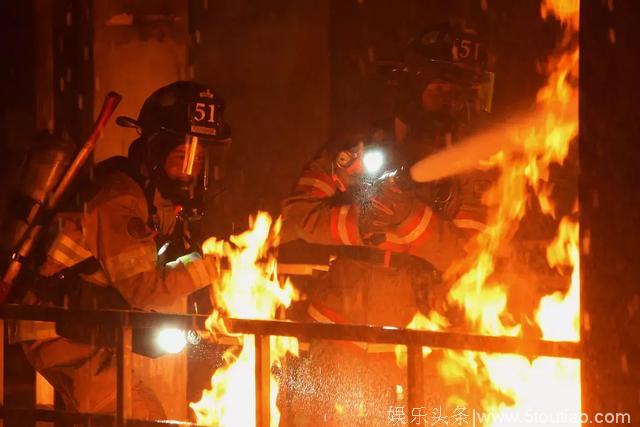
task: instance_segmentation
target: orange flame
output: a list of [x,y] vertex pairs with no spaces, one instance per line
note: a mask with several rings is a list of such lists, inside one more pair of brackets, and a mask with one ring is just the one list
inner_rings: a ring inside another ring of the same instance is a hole
[[[207,327],[214,333],[228,334],[221,313],[234,318],[257,319],[275,319],[278,307],[288,307],[299,295],[288,279],[282,286],[278,281],[276,261],[272,249],[279,244],[280,219],[273,225],[268,213],[260,212],[251,222],[250,229],[244,233],[230,238],[230,242],[209,239],[203,245],[203,252],[216,261],[219,278],[213,283],[214,297],[217,309],[207,320]],[[189,404],[196,416],[198,424],[222,426],[255,426],[255,344],[252,336],[242,336],[242,348],[238,356],[231,348],[224,355],[225,365],[216,371],[211,380],[211,389],[203,391],[201,401]],[[278,365],[288,352],[298,356],[298,342],[296,338],[271,337],[271,366]],[[279,422],[279,412],[275,404],[278,390],[277,379],[271,376],[271,426],[277,426]],[[228,262],[228,267],[222,269],[222,262]]]
[[[543,1],[540,12],[543,18],[553,15],[563,23],[563,37],[556,51],[547,61],[547,83],[537,94],[537,110],[525,124],[521,123],[504,136],[520,146],[517,157],[503,151],[492,157],[491,162],[501,170],[501,176],[485,195],[483,202],[492,209],[486,230],[477,236],[466,265],[449,271],[447,276],[455,281],[448,296],[449,302],[464,309],[469,332],[491,335],[513,336],[522,335],[522,326],[508,310],[510,284],[497,278],[497,260],[511,256],[510,242],[532,201],[536,201],[543,214],[556,218],[550,179],[551,164],[562,165],[578,132],[577,101],[578,57],[577,39],[579,0],[574,0]],[[515,415],[530,411],[541,413],[580,413],[580,361],[543,357],[532,360],[520,356],[447,351],[437,367],[446,384],[463,386],[471,381],[485,392],[479,403],[484,411],[492,416],[482,425],[513,425]],[[572,269],[571,282],[567,292],[558,292],[540,299],[535,319],[544,339],[563,341],[579,341],[579,268],[578,223],[564,217],[559,223],[557,236],[546,252],[549,267]],[[463,396],[451,396],[448,403],[458,405],[467,403]],[[425,321],[417,328],[425,329]]]
[[578,244],[579,230],[578,224],[564,217],[560,224],[557,237],[547,249],[547,257],[550,267],[559,267],[564,266],[572,268],[571,283],[568,291],[564,296],[561,292],[556,292],[541,299],[536,317],[537,322],[542,330],[543,338],[552,341],[579,341],[579,319],[580,287],[579,248]]
[[[419,312],[416,313],[410,323],[405,327],[409,329],[435,331],[443,330],[450,326],[450,324],[446,317],[435,311],[431,311],[428,316],[426,316]],[[404,345],[396,345],[394,349],[397,365],[404,368],[407,366],[407,347]],[[433,350],[429,347],[422,347],[422,353],[423,357],[428,356]],[[403,399],[397,399],[400,401]]]

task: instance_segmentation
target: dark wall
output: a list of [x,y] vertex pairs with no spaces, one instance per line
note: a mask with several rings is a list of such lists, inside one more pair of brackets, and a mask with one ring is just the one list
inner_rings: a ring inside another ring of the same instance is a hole
[[[28,146],[29,139],[35,128],[36,116],[35,70],[34,11],[30,1],[12,2],[0,2],[0,161],[0,224],[6,213],[8,190],[14,186],[17,178],[18,167]],[[3,405],[27,406],[35,402],[35,374],[28,364],[20,347],[15,345],[8,345],[5,332],[5,341],[0,349],[4,351],[4,365],[0,366],[3,371],[4,383],[0,388],[4,395]],[[3,425],[34,425],[23,417],[18,418],[7,417]],[[0,322],[0,327],[6,329],[4,322]],[[4,266],[4,260],[0,260],[0,265]]]
[[[35,109],[36,97],[34,84],[35,80],[34,33],[34,14],[31,2],[0,2],[0,141],[0,157],[5,162],[5,167],[0,168],[0,179],[4,182],[11,181],[16,169],[12,167],[26,149],[28,139],[33,133],[35,126]],[[4,210],[5,190],[8,186],[4,185],[0,189],[0,205]]]
[[496,73],[494,108],[496,116],[512,111],[515,105],[526,106],[531,104],[543,79],[537,71],[538,62],[550,52],[558,35],[557,24],[543,22],[540,17],[538,0],[514,1],[504,0],[455,0],[446,2],[435,0],[318,0],[306,1],[284,0],[259,2],[244,0],[207,1],[192,0],[190,12],[191,42],[190,57],[194,77],[209,84],[227,98],[229,120],[233,127],[233,141],[227,166],[227,196],[213,210],[217,216],[236,223],[238,228],[243,228],[248,214],[260,209],[278,212],[280,200],[286,195],[303,165],[322,144],[368,127],[375,120],[388,117],[392,114],[393,89],[384,70],[401,58],[408,39],[425,27],[449,21],[463,22],[465,26],[477,29],[484,36],[493,55],[492,65]]
[[4,143],[14,145],[19,138],[18,126],[22,125],[29,129],[33,124],[35,114],[34,61],[34,12],[31,3],[26,2],[1,2],[0,7],[0,20],[1,26],[0,51],[2,55],[0,73],[2,83],[0,90],[2,97],[0,101],[2,133],[1,137]]
[[191,57],[195,78],[208,84],[226,98],[228,107],[226,116],[232,127],[233,141],[228,157],[225,202],[214,209],[214,214],[229,218],[240,230],[245,228],[248,215],[261,208],[277,214],[280,201],[287,194],[304,164],[328,138],[329,120],[329,60],[328,37],[329,2],[325,0],[312,0],[308,1],[284,0],[258,2],[246,0],[198,1],[192,2],[191,18],[192,46]]
[[491,54],[490,66],[496,74],[494,112],[496,116],[512,111],[515,105],[522,107],[530,105],[543,80],[537,70],[537,65],[553,48],[558,33],[556,24],[543,22],[540,17],[538,0],[517,1],[499,0],[476,1],[464,0],[439,1],[435,0],[402,0],[391,3],[384,0],[346,1],[333,0],[331,13],[332,136],[339,137],[356,125],[365,127],[373,120],[392,115],[393,87],[388,80],[389,73],[385,71],[402,58],[408,40],[424,29],[448,22],[457,23],[476,30],[484,40]]
[[583,1],[581,5],[580,110],[580,215],[582,250],[582,334],[586,352],[583,361],[583,400],[585,408],[592,416],[597,412],[623,412],[632,414],[631,424],[636,425],[640,416],[640,264],[638,260],[638,226],[640,222],[640,191],[638,187],[640,121],[638,76],[640,72],[640,58],[638,54],[640,3],[631,1],[601,2]]

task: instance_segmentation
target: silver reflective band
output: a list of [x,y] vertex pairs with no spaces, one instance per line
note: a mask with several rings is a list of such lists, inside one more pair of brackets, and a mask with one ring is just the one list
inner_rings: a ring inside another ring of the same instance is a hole
[[157,254],[158,256],[162,256],[166,251],[168,248],[170,244],[170,242],[165,242],[158,251]]

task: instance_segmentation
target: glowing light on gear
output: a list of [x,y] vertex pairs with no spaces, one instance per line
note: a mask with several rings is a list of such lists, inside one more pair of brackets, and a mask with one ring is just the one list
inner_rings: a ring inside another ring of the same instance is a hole
[[379,172],[384,164],[385,160],[384,154],[379,150],[372,150],[364,153],[362,160],[363,165],[366,173],[371,174],[375,174]]
[[157,254],[158,256],[162,256],[166,251],[170,245],[170,242],[167,242],[162,245]]
[[175,354],[180,353],[185,347],[187,343],[186,335],[184,331],[177,329],[171,328],[167,328],[159,331],[156,337],[156,344],[164,351],[168,353]]

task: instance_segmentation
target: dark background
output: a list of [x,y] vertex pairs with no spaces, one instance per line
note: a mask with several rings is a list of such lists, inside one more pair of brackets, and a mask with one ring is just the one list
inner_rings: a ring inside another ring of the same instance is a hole
[[[67,131],[78,143],[85,136],[106,91],[115,90],[125,96],[118,113],[136,115],[143,100],[154,89],[173,80],[194,78],[211,86],[228,100],[227,118],[233,127],[233,144],[227,154],[224,197],[211,209],[210,228],[217,233],[245,227],[247,215],[261,208],[278,214],[280,200],[286,195],[302,166],[321,145],[367,127],[371,121],[390,116],[392,86],[382,69],[401,58],[408,39],[425,27],[453,20],[480,31],[491,51],[496,79],[494,110],[497,117],[517,106],[529,106],[542,80],[536,67],[554,45],[558,24],[539,19],[539,1],[477,0],[457,1],[417,0],[390,1],[378,0],[284,0],[268,1],[226,0],[216,1],[194,0],[188,2],[115,0],[2,2],[2,96],[0,100],[0,151],[8,167],[2,169],[3,181],[8,183],[35,130],[50,127]],[[135,135],[110,125],[96,151],[96,160],[123,153]],[[129,26],[107,24],[123,13],[134,17]],[[0,188],[0,202],[4,201],[10,184]]]

